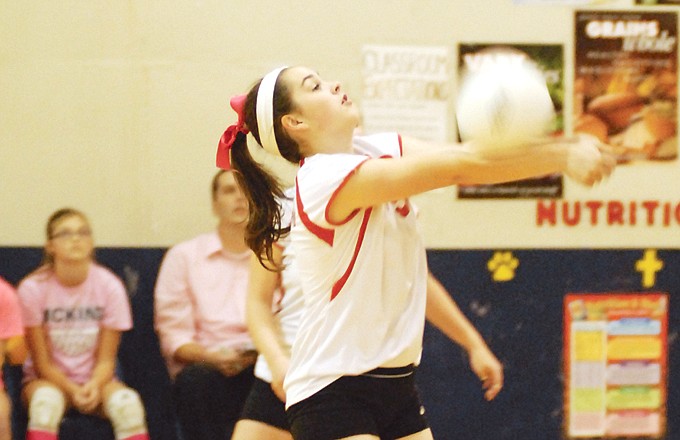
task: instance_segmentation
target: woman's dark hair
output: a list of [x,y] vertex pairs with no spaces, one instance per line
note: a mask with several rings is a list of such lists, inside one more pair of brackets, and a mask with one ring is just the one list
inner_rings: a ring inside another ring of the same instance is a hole
[[[254,161],[247,148],[246,135],[239,132],[231,149],[231,165],[236,171],[235,176],[249,201],[250,213],[246,233],[246,242],[265,268],[270,268],[263,261],[273,261],[272,247],[281,237],[290,231],[290,227],[282,227],[281,220],[282,215],[280,201],[285,198],[283,186],[279,180]],[[293,111],[290,93],[281,83],[281,77],[285,69],[277,78],[273,101],[273,119],[275,136],[281,155],[287,160],[296,164],[301,160],[298,144],[284,132],[281,122],[282,116]],[[244,111],[244,122],[256,140],[261,144],[256,113],[256,103],[260,80],[251,89],[247,95]]]

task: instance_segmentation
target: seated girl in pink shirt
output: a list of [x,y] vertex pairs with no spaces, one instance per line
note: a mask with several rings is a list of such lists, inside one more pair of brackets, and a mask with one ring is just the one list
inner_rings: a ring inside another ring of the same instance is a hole
[[71,407],[82,413],[109,418],[117,439],[137,440],[148,439],[144,410],[139,395],[116,378],[115,369],[121,332],[132,328],[131,312],[125,289],[120,279],[93,259],[94,247],[90,225],[84,214],[74,209],[60,209],[49,218],[43,264],[19,283],[18,289],[29,352],[29,356],[24,365],[24,383],[21,397],[27,406],[29,419],[27,440],[57,440],[60,423],[66,410]]
[[13,338],[23,335],[23,328],[20,309],[14,288],[8,283],[4,279],[0,278],[0,440],[11,440],[11,409],[10,400],[5,390],[2,375],[2,366],[6,354],[9,354],[9,341]]

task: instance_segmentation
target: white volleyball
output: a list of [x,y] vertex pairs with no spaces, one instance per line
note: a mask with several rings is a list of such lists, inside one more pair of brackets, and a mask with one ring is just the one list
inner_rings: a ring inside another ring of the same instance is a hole
[[554,106],[543,74],[529,59],[519,60],[516,56],[510,57],[500,55],[474,70],[468,72],[463,76],[457,99],[456,111],[459,134],[463,141],[472,141],[474,147],[496,149],[511,148],[548,134],[555,116]]

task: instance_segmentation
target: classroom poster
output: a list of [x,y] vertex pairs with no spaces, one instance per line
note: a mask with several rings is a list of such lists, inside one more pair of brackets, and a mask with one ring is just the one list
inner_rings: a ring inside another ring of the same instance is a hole
[[577,11],[575,19],[576,30],[574,90],[574,132],[591,134],[615,148],[621,163],[643,160],[668,160],[676,158],[678,151],[677,128],[677,12]]
[[450,128],[452,124],[449,112],[450,82],[450,59],[448,47],[366,45],[362,49],[363,69],[362,124],[361,131],[368,134],[377,132],[392,131],[430,141],[444,142],[448,140]]
[[[516,58],[524,62],[534,63],[543,71],[555,109],[555,116],[550,135],[561,135],[564,129],[563,118],[563,100],[564,94],[563,71],[563,45],[551,44],[464,43],[460,43],[458,49],[458,72],[460,77],[466,73],[480,68],[491,63],[516,62]],[[487,185],[458,185],[458,197],[463,199],[514,198],[539,198],[543,199],[562,198],[562,175],[556,174],[537,178],[501,184]],[[507,57],[514,58],[509,61]]]
[[565,401],[565,422],[568,438],[628,438],[633,437],[660,438],[664,435],[666,423],[668,295],[660,293],[569,294],[565,297],[564,319]]

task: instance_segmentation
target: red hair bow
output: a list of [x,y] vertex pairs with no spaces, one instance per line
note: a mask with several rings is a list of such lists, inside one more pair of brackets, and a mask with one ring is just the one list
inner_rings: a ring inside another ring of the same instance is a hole
[[244,123],[244,110],[246,99],[246,94],[232,97],[230,101],[230,104],[233,110],[235,110],[238,116],[238,120],[236,124],[229,126],[223,134],[219,141],[217,150],[216,163],[217,167],[227,170],[231,169],[230,158],[230,151],[238,132],[245,134],[249,132]]

